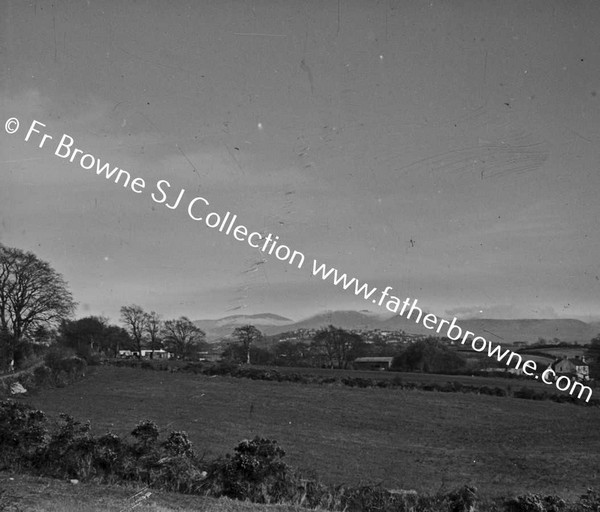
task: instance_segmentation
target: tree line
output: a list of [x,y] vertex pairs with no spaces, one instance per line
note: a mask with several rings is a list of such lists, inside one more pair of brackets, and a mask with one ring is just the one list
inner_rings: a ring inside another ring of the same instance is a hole
[[[140,355],[143,349],[166,350],[179,359],[197,360],[200,353],[210,348],[205,333],[185,316],[165,320],[155,311],[145,311],[141,306],[134,304],[120,307],[120,325],[112,325],[106,318],[95,316],[72,319],[77,305],[62,275],[33,253],[0,245],[0,369],[18,366],[21,361],[32,355],[36,347],[57,342],[87,359],[100,355],[116,357],[120,350],[130,349]],[[309,343],[285,341],[277,343],[269,349],[264,347],[265,336],[253,325],[244,325],[235,329],[232,334],[233,342],[222,352],[225,359],[244,363],[317,366],[348,368],[357,357],[372,355],[396,355],[393,365],[395,369],[408,371],[443,372],[460,370],[465,364],[464,359],[434,338],[419,341],[402,350],[387,346],[384,340],[377,338],[369,345],[357,334],[332,325],[320,329]],[[600,335],[591,341],[587,353],[591,361],[591,377],[600,379]]]

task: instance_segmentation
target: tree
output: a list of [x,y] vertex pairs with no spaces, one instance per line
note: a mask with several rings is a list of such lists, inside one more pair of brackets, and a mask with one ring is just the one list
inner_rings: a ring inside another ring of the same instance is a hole
[[301,342],[283,341],[278,343],[273,349],[275,356],[275,364],[283,366],[297,366],[303,364],[306,356],[308,352],[306,344]]
[[59,324],[62,320],[71,316],[75,309],[76,305],[63,277],[46,262],[41,260],[34,254],[0,244],[0,341],[5,362],[13,360],[19,348],[27,338],[31,336],[38,327],[43,326],[49,329]]
[[133,305],[121,307],[120,311],[121,315],[121,320],[132,339],[133,342],[138,353],[138,358],[141,358],[141,352],[145,339],[147,319],[147,314],[140,306],[133,304]]
[[88,360],[93,352],[98,352],[101,345],[101,341],[104,336],[107,320],[104,318],[93,316],[89,316],[81,319],[70,321],[63,321],[59,330],[59,339],[60,343],[75,350],[76,354]]
[[163,331],[165,341],[170,351],[174,353],[176,357],[183,358],[196,358],[199,351],[206,345],[205,339],[205,333],[191,322],[187,317],[183,316],[178,319],[169,320],[165,321]]
[[131,345],[131,339],[125,329],[114,325],[109,325],[107,318],[92,316],[81,318],[81,319],[69,321],[63,321],[59,331],[59,342],[64,345],[75,350],[76,354],[88,360],[95,353],[100,353],[109,354],[116,357],[120,348],[129,348]]
[[444,345],[437,338],[426,338],[428,339],[418,341],[410,346],[393,360],[393,368],[405,371],[413,371],[437,373],[441,373],[455,371],[465,366],[465,360],[459,355]]
[[[149,348],[154,351],[155,350],[159,350],[163,348],[163,344],[160,336],[162,329],[162,322],[159,315],[156,312],[152,311],[146,314],[145,330],[148,337],[149,343]],[[151,351],[151,358],[153,354]]]
[[132,340],[128,333],[124,328],[114,325],[108,325],[105,329],[103,339],[102,337],[101,344],[102,350],[114,357],[118,357],[119,350],[124,349],[130,349],[132,346]]
[[588,363],[590,366],[590,377],[594,379],[600,379],[600,334],[591,340],[590,346],[589,345],[585,355],[589,359]]
[[350,362],[364,352],[364,343],[360,335],[329,325],[328,327],[320,329],[313,338],[313,345],[328,357],[330,367],[347,368]]
[[243,347],[246,360],[246,364],[250,364],[251,360],[250,347],[255,343],[263,340],[263,334],[254,325],[247,325],[241,326],[235,329],[232,334],[233,338]]
[[[221,355],[223,359],[231,362],[235,361],[242,362],[247,361],[247,353],[245,349],[242,345],[235,343],[230,343],[223,351]],[[254,364],[267,365],[274,363],[274,356],[272,352],[263,348],[252,346],[250,348],[250,356],[251,360]]]

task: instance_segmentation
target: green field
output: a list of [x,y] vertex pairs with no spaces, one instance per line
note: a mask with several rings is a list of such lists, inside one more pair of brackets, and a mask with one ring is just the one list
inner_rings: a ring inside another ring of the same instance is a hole
[[27,399],[31,404],[51,414],[66,412],[82,420],[90,419],[95,432],[112,431],[126,434],[140,419],[153,419],[165,430],[187,430],[197,451],[212,456],[229,452],[243,438],[259,435],[275,439],[286,449],[288,463],[302,469],[313,470],[324,480],[335,483],[382,483],[389,488],[413,489],[429,492],[471,484],[488,496],[505,496],[528,492],[560,494],[564,497],[574,497],[600,482],[600,408],[461,393],[442,393],[385,389],[293,384],[102,366],[79,383],[68,387],[42,391]]

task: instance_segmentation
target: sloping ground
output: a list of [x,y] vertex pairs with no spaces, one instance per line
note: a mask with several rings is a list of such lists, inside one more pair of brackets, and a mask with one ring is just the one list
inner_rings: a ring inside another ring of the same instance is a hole
[[139,487],[112,486],[92,484],[73,484],[66,481],[0,472],[0,510],[7,512],[127,512],[135,510],[137,512],[188,512],[208,511],[213,512],[306,512],[307,509],[295,506],[275,505],[261,505],[225,499],[216,499],[162,492]]
[[0,381],[5,381],[10,379],[15,378],[31,373],[38,367],[45,363],[41,360],[36,362],[32,365],[24,369],[15,372],[11,372],[5,373],[0,374]]
[[334,386],[282,383],[100,366],[97,372],[74,385],[59,389],[44,390],[26,400],[51,415],[64,411],[83,421],[89,419],[96,434],[110,430],[126,435],[142,419],[151,418],[165,431],[186,430],[199,453],[212,457],[229,452],[243,439],[259,435],[276,440],[287,452],[286,461],[296,468],[316,471],[320,479],[333,484],[381,483],[390,489],[414,489],[426,493],[436,492],[440,487],[453,489],[466,484],[476,486],[486,497],[507,496],[532,492],[558,494],[570,500],[595,484],[600,460],[600,408],[458,393],[441,393],[384,389],[360,389]]

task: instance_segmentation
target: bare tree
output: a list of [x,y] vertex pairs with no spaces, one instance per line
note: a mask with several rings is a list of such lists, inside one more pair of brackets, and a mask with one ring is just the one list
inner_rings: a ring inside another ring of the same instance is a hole
[[251,325],[245,325],[235,329],[231,335],[243,346],[245,352],[246,358],[246,363],[250,365],[250,349],[251,345],[263,339],[263,335],[255,326]]
[[121,316],[121,321],[130,335],[138,353],[138,359],[141,355],[142,347],[145,339],[147,320],[147,313],[138,305],[133,304],[128,306],[122,306],[120,310]]
[[169,348],[177,357],[184,358],[193,358],[204,343],[205,333],[191,322],[187,317],[183,316],[178,319],[168,320],[164,322],[164,338],[166,343]]
[[316,347],[328,356],[330,367],[334,367],[337,363],[337,368],[347,368],[350,361],[360,353],[363,343],[360,335],[330,325],[326,328],[320,329],[313,338],[315,347]]
[[[162,327],[162,321],[159,314],[154,311],[149,312],[151,313],[146,313],[145,331],[148,337],[149,347],[152,351],[161,349],[162,347],[161,333]],[[151,351],[151,358],[153,357],[153,353]]]
[[58,325],[60,321],[71,316],[75,309],[76,305],[64,279],[46,262],[41,260],[34,254],[0,244],[0,342],[7,362],[13,360],[17,349],[25,338],[32,336],[34,331],[41,326],[48,328]]

